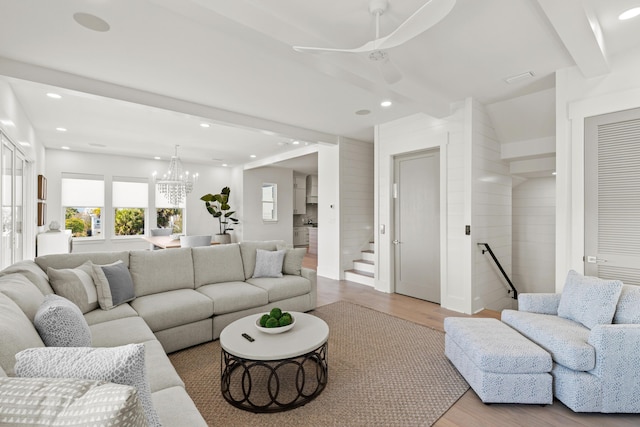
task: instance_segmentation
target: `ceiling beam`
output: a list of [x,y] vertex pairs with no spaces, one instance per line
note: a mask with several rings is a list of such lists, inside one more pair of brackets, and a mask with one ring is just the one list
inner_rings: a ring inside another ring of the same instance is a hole
[[610,67],[607,60],[601,28],[595,14],[583,0],[537,0],[564,45],[580,70],[586,78],[601,76],[610,72]]
[[184,100],[93,79],[77,75],[0,57],[0,74],[5,76],[58,87],[103,97],[186,114],[207,119],[217,124],[252,130],[257,130],[303,141],[333,144],[338,144],[339,136],[286,124]]

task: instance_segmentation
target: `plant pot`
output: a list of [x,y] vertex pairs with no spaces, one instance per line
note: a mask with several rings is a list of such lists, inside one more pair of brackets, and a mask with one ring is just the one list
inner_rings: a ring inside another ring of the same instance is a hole
[[230,234],[215,234],[213,237],[213,241],[218,243],[221,244],[227,244],[231,243],[231,238]]

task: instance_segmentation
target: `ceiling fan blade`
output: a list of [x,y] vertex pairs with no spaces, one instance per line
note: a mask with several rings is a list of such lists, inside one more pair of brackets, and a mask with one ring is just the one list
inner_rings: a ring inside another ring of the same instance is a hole
[[398,46],[417,36],[432,27],[446,17],[455,6],[456,0],[429,0],[395,30],[391,34],[373,41],[373,43],[378,49],[385,50]]
[[385,81],[389,84],[394,84],[400,81],[403,76],[399,69],[390,61],[388,57],[379,62],[379,69],[381,74]]
[[293,49],[298,52],[305,53],[325,53],[329,52],[336,53],[366,53],[375,50],[374,41],[370,41],[359,47],[355,48],[340,49],[338,48],[310,47],[298,46],[293,46]]

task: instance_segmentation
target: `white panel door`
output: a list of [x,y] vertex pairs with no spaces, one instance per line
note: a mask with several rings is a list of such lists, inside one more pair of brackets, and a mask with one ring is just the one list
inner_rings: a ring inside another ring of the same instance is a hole
[[394,162],[394,204],[395,292],[433,302],[440,303],[440,183],[439,150],[432,150],[423,152],[395,157]]
[[622,280],[625,284],[640,285],[640,109],[634,109],[585,119],[585,274],[597,277]]

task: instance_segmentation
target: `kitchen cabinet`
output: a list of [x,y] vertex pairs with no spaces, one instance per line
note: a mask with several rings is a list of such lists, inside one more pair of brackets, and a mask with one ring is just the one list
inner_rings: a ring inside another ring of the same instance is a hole
[[293,246],[308,246],[309,242],[309,238],[308,227],[294,227],[293,231]]
[[306,177],[303,175],[294,175],[294,189],[293,193],[294,197],[293,210],[293,214],[299,215],[300,214],[306,214]]

